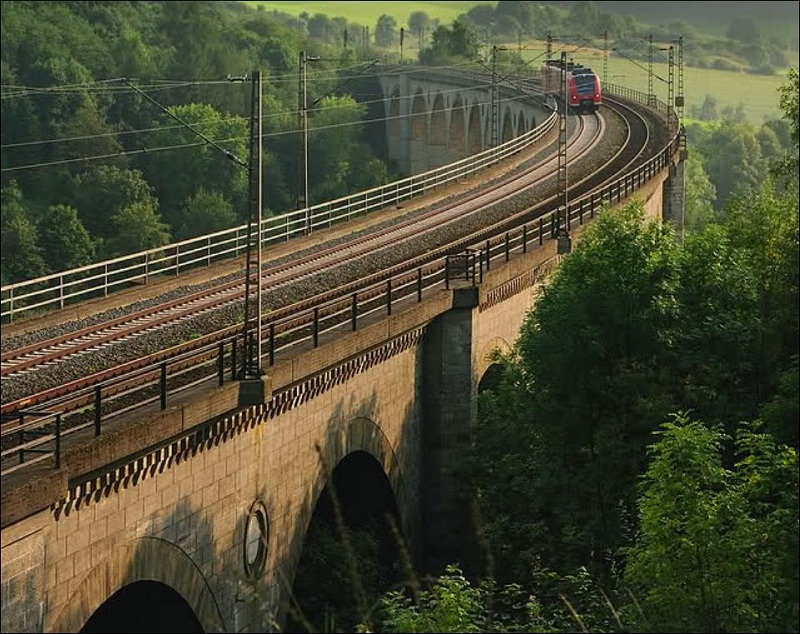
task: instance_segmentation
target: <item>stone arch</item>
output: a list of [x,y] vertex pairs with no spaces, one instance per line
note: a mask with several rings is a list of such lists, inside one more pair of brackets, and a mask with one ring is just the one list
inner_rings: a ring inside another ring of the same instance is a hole
[[459,94],[455,100],[451,109],[449,133],[448,136],[448,148],[452,157],[456,159],[463,157],[467,148],[467,140],[464,102]]
[[424,95],[420,89],[414,96],[412,101],[411,116],[411,137],[412,141],[420,142],[427,145],[428,139],[427,110]]
[[445,110],[444,98],[440,92],[435,97],[431,111],[429,134],[429,144],[432,146],[445,146],[447,142],[447,120]]
[[125,586],[140,581],[157,581],[175,590],[190,606],[205,632],[223,632],[227,631],[215,598],[202,573],[189,556],[177,546],[163,539],[152,537],[143,537],[129,542],[113,552],[89,572],[73,593],[48,630],[55,632],[79,632],[95,611],[109,598]]
[[515,135],[514,132],[514,126],[510,109],[506,107],[503,114],[501,138],[500,139],[500,143],[504,143],[513,139]]
[[472,155],[480,153],[484,148],[482,132],[480,107],[476,104],[472,104],[469,110],[467,133],[467,154]]
[[[379,426],[369,418],[357,417],[346,424],[330,430],[325,447],[321,448],[322,458],[315,481],[310,508],[313,510],[335,467],[348,455],[357,451],[363,451],[371,455],[380,465],[388,479],[398,507],[401,511],[405,507],[402,503],[410,492],[406,488],[399,461],[390,442]],[[311,514],[305,520],[305,529],[307,530]],[[402,517],[404,524],[411,518]]]
[[508,341],[501,337],[494,337],[483,346],[475,362],[475,369],[476,383],[478,385],[489,367],[495,363],[492,360],[492,355],[496,349],[505,354],[509,353],[514,349]]

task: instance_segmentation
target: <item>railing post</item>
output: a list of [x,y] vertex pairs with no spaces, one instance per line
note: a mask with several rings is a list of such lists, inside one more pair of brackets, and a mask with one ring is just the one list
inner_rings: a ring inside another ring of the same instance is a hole
[[161,410],[165,410],[167,406],[167,366],[166,362],[162,362],[160,369],[160,402]]
[[[24,421],[25,413],[19,413],[19,422],[20,432],[19,430],[20,445],[24,445],[25,441],[25,432],[22,428]],[[24,462],[24,449],[20,448],[18,452],[19,465]]]
[[510,241],[509,232],[505,232],[505,261],[508,262],[510,258]]
[[357,302],[357,293],[352,293],[351,312],[351,327],[352,331],[357,331],[357,311],[358,307]]
[[101,390],[101,385],[95,385],[94,412],[94,428],[95,436],[99,436],[101,432],[101,397],[102,399]]
[[319,323],[319,308],[314,306],[313,313],[313,346],[314,348],[318,347]]
[[222,386],[224,382],[224,341],[220,341],[218,345],[218,385]]
[[522,232],[522,250],[523,254],[527,253],[527,242],[528,238],[527,233],[527,227],[528,227],[527,223],[523,225]]
[[445,289],[449,291],[449,280],[450,276],[449,272],[450,268],[450,261],[449,256],[445,256]]
[[104,297],[108,296],[108,263],[104,264]]
[[538,242],[540,246],[543,244],[544,224],[544,220],[541,216],[539,219],[539,231]]
[[476,286],[476,266],[477,256],[474,252],[469,255],[471,264],[472,276],[472,286]]
[[231,379],[232,381],[236,380],[237,354],[237,340],[236,336],[233,336],[231,344]]
[[149,266],[150,252],[148,251],[146,252],[145,253],[145,284],[147,284],[149,280]]
[[422,267],[419,267],[417,271],[417,296],[418,302],[422,302],[423,288],[423,274]]
[[274,365],[275,355],[275,324],[270,322],[269,329],[269,365],[272,366]]
[[60,308],[63,309],[64,307],[64,277],[62,273],[59,277],[59,298]]
[[487,273],[490,269],[491,265],[491,246],[490,241],[488,238],[486,241],[486,267]]
[[392,281],[390,277],[387,281],[387,316],[391,316],[392,306]]
[[55,421],[55,449],[54,453],[55,465],[56,468],[60,468],[61,456],[61,413],[57,413]]
[[177,276],[179,275],[180,263],[180,248],[177,244],[176,247],[176,254],[175,256],[176,260],[175,275]]
[[211,236],[207,237],[207,266],[211,266],[211,239],[210,237]]

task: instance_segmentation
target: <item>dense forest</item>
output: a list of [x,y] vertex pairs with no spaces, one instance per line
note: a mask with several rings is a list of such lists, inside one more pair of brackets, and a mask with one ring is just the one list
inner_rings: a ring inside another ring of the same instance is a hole
[[[313,539],[315,593],[298,602],[310,631],[421,632],[797,632],[800,627],[800,513],[798,457],[800,302],[800,207],[798,201],[798,74],[794,70],[779,96],[795,149],[792,155],[772,163],[759,184],[737,190],[719,212],[694,224],[681,242],[670,225],[646,220],[641,202],[599,215],[542,290],[511,351],[496,355],[493,375],[479,399],[479,417],[462,475],[471,494],[478,565],[470,550],[431,578],[407,570],[393,576],[375,565],[376,534],[365,529],[350,533],[346,549],[335,526]],[[371,595],[357,603],[357,586],[347,571],[358,570]]]
[[368,111],[341,87],[364,70],[353,49],[313,40],[264,13],[237,3],[195,2],[114,2],[2,2],[2,281],[6,284],[238,225],[246,219],[247,173],[240,165],[246,158],[251,96],[249,82],[233,81],[258,68],[264,75],[265,213],[283,212],[296,206],[298,127],[297,121],[298,61],[300,51],[307,48],[321,59],[309,73],[311,200],[317,203],[388,181],[389,169],[364,139],[362,123]]

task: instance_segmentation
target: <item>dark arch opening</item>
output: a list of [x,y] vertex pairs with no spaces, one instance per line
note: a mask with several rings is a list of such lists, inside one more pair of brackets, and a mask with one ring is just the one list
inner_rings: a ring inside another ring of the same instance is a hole
[[205,632],[191,607],[181,595],[167,585],[154,581],[138,581],[121,588],[98,607],[80,631],[82,633],[121,633],[126,632],[151,633],[164,633],[171,632],[180,633]]
[[479,381],[478,390],[479,394],[487,390],[495,390],[500,384],[502,380],[504,372],[502,364],[494,363],[488,367]]
[[[358,451],[348,455],[338,464],[317,503],[306,535],[292,590],[292,603],[287,612],[286,631],[296,632],[317,631],[353,631],[364,616],[363,611],[398,580],[400,544],[396,533],[400,528],[396,503],[390,484],[379,463],[369,453]],[[345,530],[340,530],[335,510],[338,505]],[[357,568],[358,582],[353,581],[352,564]],[[363,589],[363,600],[358,599],[358,587]],[[347,536],[348,548],[343,544],[342,532]]]

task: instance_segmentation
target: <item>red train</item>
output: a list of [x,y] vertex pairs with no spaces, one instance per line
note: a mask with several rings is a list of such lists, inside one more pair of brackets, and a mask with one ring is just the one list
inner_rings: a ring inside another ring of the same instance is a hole
[[[590,68],[571,62],[566,62],[568,105],[576,110],[586,112],[596,112],[602,103],[602,93],[599,77]],[[543,89],[545,93],[554,95],[558,98],[562,98],[562,73],[564,69],[564,65],[561,60],[548,60],[543,65],[541,71]]]

